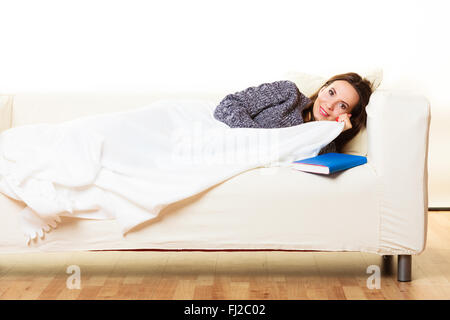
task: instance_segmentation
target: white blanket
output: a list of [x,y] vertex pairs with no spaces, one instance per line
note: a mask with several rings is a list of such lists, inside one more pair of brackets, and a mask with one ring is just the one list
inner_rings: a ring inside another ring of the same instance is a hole
[[67,216],[89,219],[117,219],[124,235],[137,225],[156,217],[163,208],[172,203],[194,195],[238,174],[257,167],[268,167],[289,166],[292,161],[314,156],[342,132],[344,124],[330,121],[312,122],[292,127],[276,129],[231,128],[213,118],[214,102],[203,100],[160,100],[148,106],[131,111],[91,116],[56,124],[38,124],[12,128],[0,134],[0,192],[26,204],[19,217],[22,228],[27,241],[43,236],[61,221],[60,216]]

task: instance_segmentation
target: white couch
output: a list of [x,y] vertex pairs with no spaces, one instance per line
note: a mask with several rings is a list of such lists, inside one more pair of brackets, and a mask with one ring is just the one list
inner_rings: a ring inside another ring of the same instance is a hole
[[[411,256],[419,254],[425,249],[427,230],[427,158],[430,115],[430,105],[424,97],[402,92],[377,90],[373,94],[367,109],[368,117],[367,128],[346,149],[347,153],[367,155],[368,163],[331,176],[318,175],[282,168],[269,172],[270,168],[259,168],[245,172],[198,195],[171,205],[163,210],[158,218],[148,222],[123,237],[115,220],[92,220],[65,218],[56,229],[28,245],[17,221],[17,214],[25,205],[0,194],[0,253],[45,251],[135,249],[247,250],[262,249],[278,250],[357,251],[387,256],[398,255],[398,280],[411,281]],[[134,93],[20,93],[3,97],[0,109],[0,129],[41,122],[55,123],[91,114],[126,110],[144,106],[159,98],[190,97],[213,100],[219,103],[227,92],[211,94],[181,94],[177,95]]]

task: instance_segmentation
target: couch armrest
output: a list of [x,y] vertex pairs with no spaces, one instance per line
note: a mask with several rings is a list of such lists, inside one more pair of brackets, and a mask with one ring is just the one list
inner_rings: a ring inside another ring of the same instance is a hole
[[7,129],[11,128],[12,122],[12,112],[14,96],[12,95],[0,95],[0,133]]
[[428,168],[427,168],[429,128],[431,118],[430,111],[430,105],[425,97],[404,92],[387,90],[377,90],[372,95],[367,109],[368,161],[375,171],[378,180],[380,223],[379,248],[393,254],[418,254],[425,249],[427,230],[428,196]]

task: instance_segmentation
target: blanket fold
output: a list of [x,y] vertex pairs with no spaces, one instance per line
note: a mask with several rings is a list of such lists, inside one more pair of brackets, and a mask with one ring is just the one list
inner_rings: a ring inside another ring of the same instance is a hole
[[0,136],[0,192],[27,205],[18,216],[27,242],[43,236],[61,221],[60,217],[67,216],[85,219],[114,219],[120,224],[124,235],[139,224],[156,217],[163,208],[172,203],[192,196],[236,175],[255,168],[289,166],[292,161],[314,156],[342,132],[344,124],[327,121],[313,122],[291,127],[275,129],[231,128],[213,117],[215,101],[188,99],[164,99],[132,111],[120,112],[85,117],[57,124],[40,124],[17,127],[4,131]]

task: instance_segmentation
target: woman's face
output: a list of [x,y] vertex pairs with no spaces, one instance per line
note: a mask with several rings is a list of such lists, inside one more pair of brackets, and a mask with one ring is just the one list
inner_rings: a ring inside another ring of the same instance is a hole
[[351,112],[359,102],[359,96],[357,92],[350,83],[344,80],[336,80],[326,87],[322,88],[319,93],[317,98],[314,103],[313,108],[313,114],[316,121],[321,121],[325,120],[330,121],[335,121],[338,116],[344,113],[351,113]]

